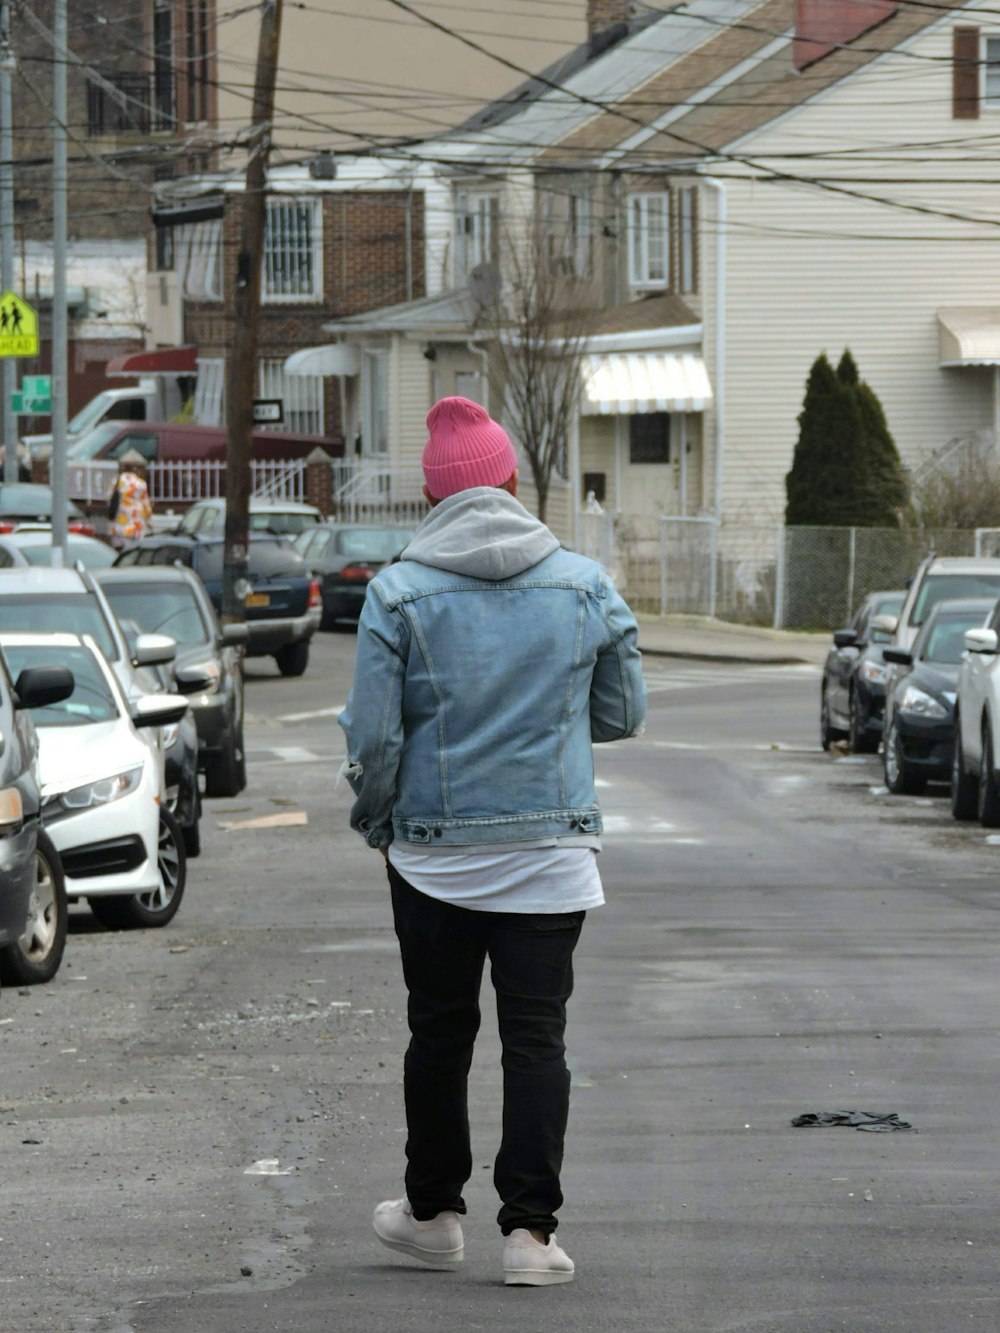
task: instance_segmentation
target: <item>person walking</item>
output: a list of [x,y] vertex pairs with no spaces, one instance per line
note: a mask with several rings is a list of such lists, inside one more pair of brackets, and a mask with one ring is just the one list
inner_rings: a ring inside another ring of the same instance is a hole
[[136,450],[128,450],[119,461],[119,472],[109,499],[108,516],[111,521],[111,543],[117,550],[140,540],[148,530],[153,510],[145,477],[145,458]]
[[472,1168],[466,1086],[480,1020],[479,995],[486,958],[490,961],[503,1054],[503,1129],[495,1169],[505,1284],[539,1286],[572,1281],[575,1265],[555,1239],[570,1088],[564,1042],[567,1003],[573,988],[573,956],[586,912],[605,901],[596,861],[602,824],[595,792],[591,744],[636,735],[645,721],[645,696],[635,619],[598,563],[560,548],[555,535],[517,501],[517,459],[508,435],[479,404],[452,396],[432,407],[422,459],[430,510],[399,559],[371,581],[360,620],[353,686],[341,723],[347,738],[346,774],[355,794],[350,823],[385,858],[408,1001],[410,1040],[403,1067],[407,1127],[405,1197],[375,1208],[374,1232],[388,1248],[442,1268],[464,1258],[462,1191]]

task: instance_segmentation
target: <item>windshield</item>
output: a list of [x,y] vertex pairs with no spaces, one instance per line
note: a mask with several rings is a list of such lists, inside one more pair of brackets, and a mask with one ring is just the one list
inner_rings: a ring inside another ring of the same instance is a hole
[[210,642],[211,634],[194,591],[187,583],[106,583],[102,582],[102,587],[120,622],[128,620],[135,622],[142,633],[156,633],[169,635],[181,645],[198,645]]
[[80,435],[99,422],[113,401],[108,392],[102,392],[84,406],[67,424],[67,434],[72,435]]
[[0,633],[71,633],[79,635],[90,635],[107,658],[114,661],[118,656],[111,631],[96,597],[87,592],[59,594],[0,596]]
[[[306,566],[301,556],[289,545],[281,541],[254,540],[249,543],[248,572],[252,577],[265,578],[282,575],[297,577],[306,577]],[[223,544],[219,541],[199,547],[196,552],[196,571],[205,582],[220,581],[222,576]]]
[[967,630],[979,627],[983,624],[985,617],[983,612],[945,614],[937,617],[929,629],[919,655],[922,660],[943,664],[958,664],[965,650],[964,635]]
[[1000,597],[1000,572],[964,574],[930,575],[922,583],[912,612],[911,623],[915,626],[922,625],[932,608],[940,601],[990,597],[995,599]]
[[31,715],[35,724],[40,727],[87,725],[117,719],[120,715],[119,704],[97,661],[89,650],[83,647],[21,647],[4,645],[2,650],[13,680],[25,668],[65,666],[72,672],[75,684],[73,693],[61,702],[32,710]]
[[268,531],[284,534],[298,534],[308,529],[315,527],[318,521],[317,516],[307,512],[286,512],[278,511],[250,512],[249,525],[253,531]]
[[[117,557],[114,549],[102,542],[70,538],[66,542],[66,564],[74,565],[79,561],[86,568],[103,568],[111,565]],[[32,542],[15,542],[18,548],[29,564],[36,566],[51,566],[53,546],[50,538],[44,541]]]
[[77,461],[89,460],[95,457],[106,444],[122,431],[124,423],[120,421],[103,422],[70,444],[67,450],[68,457]]
[[337,546],[339,553],[354,559],[373,562],[385,562],[390,560],[407,545],[412,535],[412,530],[395,528],[383,529],[362,529],[344,529],[337,536]]

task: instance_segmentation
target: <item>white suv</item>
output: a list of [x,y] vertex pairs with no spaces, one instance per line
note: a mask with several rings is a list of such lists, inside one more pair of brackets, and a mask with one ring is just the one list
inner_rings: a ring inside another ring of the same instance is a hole
[[1000,559],[967,557],[937,557],[931,553],[920,565],[913,579],[898,617],[880,616],[873,623],[875,628],[893,633],[893,646],[906,650],[911,648],[918,632],[933,607],[940,601],[976,598],[1000,598]]
[[952,813],[956,819],[978,818],[987,827],[1000,827],[1000,785],[997,772],[997,757],[1000,752],[1000,605],[998,603],[986,627],[967,631],[965,635],[966,652],[961,662],[956,707],[956,728],[952,774]]

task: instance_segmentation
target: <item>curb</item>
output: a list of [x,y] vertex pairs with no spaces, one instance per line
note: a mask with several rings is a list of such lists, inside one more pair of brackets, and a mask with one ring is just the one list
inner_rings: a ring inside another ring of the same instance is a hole
[[706,662],[715,662],[753,666],[773,666],[804,665],[815,666],[817,670],[822,670],[821,665],[801,657],[787,656],[750,656],[723,652],[654,648],[643,647],[640,641],[638,646],[643,657],[657,657]]

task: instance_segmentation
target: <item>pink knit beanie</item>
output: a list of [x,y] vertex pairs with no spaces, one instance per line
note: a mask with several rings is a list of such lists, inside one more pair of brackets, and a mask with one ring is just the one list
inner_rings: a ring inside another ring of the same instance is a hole
[[517,469],[517,458],[508,435],[481,405],[463,397],[446,397],[435,403],[427,418],[429,437],[421,457],[427,487],[434,499],[441,500],[465,489],[480,486],[498,487],[507,481]]

